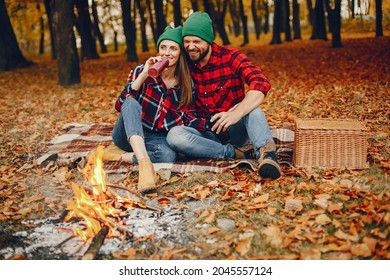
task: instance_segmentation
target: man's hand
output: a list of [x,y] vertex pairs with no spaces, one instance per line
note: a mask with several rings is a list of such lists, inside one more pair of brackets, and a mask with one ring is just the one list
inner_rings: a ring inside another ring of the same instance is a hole
[[231,108],[228,112],[223,112],[217,113],[212,117],[210,121],[214,124],[211,129],[213,131],[218,135],[221,131],[225,132],[228,128],[229,126],[233,125],[239,121],[242,117],[241,113],[235,110],[238,105],[237,103],[235,106]]

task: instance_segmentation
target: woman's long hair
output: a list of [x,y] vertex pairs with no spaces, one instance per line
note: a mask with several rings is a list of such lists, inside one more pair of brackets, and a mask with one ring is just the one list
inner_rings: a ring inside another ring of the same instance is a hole
[[178,77],[179,81],[180,91],[181,92],[180,105],[179,103],[180,108],[189,106],[192,102],[192,82],[189,67],[187,63],[187,60],[182,47],[181,49],[179,60],[179,62],[176,66],[174,75]]

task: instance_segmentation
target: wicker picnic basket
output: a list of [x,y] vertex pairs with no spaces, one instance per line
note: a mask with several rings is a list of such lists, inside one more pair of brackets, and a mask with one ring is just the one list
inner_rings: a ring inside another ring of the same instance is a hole
[[297,167],[334,167],[343,168],[362,169],[366,167],[367,149],[367,129],[363,124],[356,120],[315,119],[296,119],[295,124],[294,155],[294,165]]

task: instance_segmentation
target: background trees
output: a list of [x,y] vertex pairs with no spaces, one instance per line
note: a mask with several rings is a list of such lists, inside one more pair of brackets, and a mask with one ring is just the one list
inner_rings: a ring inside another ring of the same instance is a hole
[[[230,0],[226,1],[216,0],[191,1],[133,0],[79,0],[69,1],[65,18],[64,11],[54,10],[57,0],[0,0],[0,22],[2,27],[0,31],[0,69],[5,70],[30,65],[20,50],[26,53],[51,53],[52,59],[67,57],[66,61],[72,65],[67,71],[78,72],[74,67],[84,59],[96,59],[100,57],[96,44],[100,44],[100,54],[119,51],[125,53],[127,61],[138,61],[138,51],[144,52],[154,48],[158,37],[168,24],[176,26],[182,23],[192,11],[207,11],[213,20],[216,37],[222,44],[229,45],[233,37],[242,40],[241,46],[247,44],[251,41],[255,44],[261,40],[269,40],[269,44],[279,44],[302,38],[302,27],[306,34],[310,33],[310,39],[328,40],[328,33],[332,36],[331,47],[342,47],[341,29],[343,22],[348,21],[352,24],[366,24],[374,21],[375,36],[383,36],[383,22],[386,30],[389,25],[389,3],[384,7],[385,17],[382,16],[383,0],[375,0],[375,5],[371,5],[374,0],[308,0],[304,1],[294,0]],[[78,79],[68,72],[67,82],[76,83]],[[262,36],[267,34],[272,29],[271,37]],[[56,22],[53,15],[57,15]],[[65,71],[62,67],[61,72]]]

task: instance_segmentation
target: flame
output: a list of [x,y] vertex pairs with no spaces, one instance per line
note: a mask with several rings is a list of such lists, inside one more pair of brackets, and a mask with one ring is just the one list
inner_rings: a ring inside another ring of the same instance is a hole
[[103,225],[108,226],[110,230],[108,236],[109,237],[118,235],[116,228],[117,221],[120,221],[120,215],[121,210],[114,207],[118,204],[128,208],[133,207],[134,202],[131,200],[123,198],[116,194],[111,193],[107,190],[107,186],[105,180],[106,175],[104,171],[102,157],[103,159],[104,147],[100,145],[89,157],[88,161],[82,172],[87,179],[93,190],[88,191],[81,187],[75,184],[71,185],[75,195],[73,199],[69,202],[67,207],[69,211],[65,219],[65,221],[78,217],[84,221],[85,226],[85,230],[75,229],[73,231],[74,235],[79,237],[84,241],[95,236],[99,232]]

